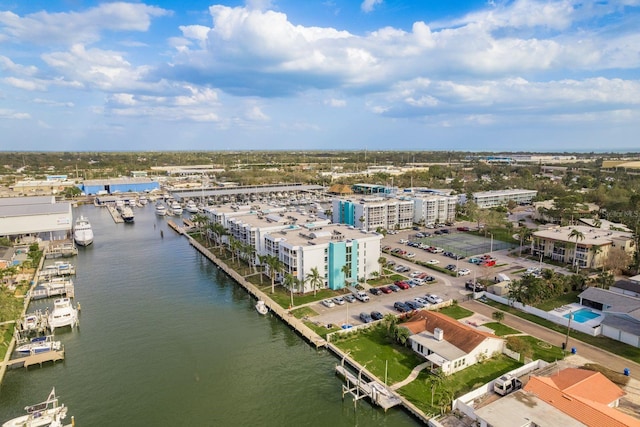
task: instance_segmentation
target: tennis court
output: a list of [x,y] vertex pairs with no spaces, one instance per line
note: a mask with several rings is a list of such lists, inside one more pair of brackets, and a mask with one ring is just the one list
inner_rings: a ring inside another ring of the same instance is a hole
[[513,248],[518,246],[514,244],[496,240],[489,237],[478,236],[462,232],[456,232],[446,235],[436,235],[429,237],[418,239],[418,241],[434,246],[441,247],[446,251],[450,251],[467,257],[469,256],[478,255],[500,250]]

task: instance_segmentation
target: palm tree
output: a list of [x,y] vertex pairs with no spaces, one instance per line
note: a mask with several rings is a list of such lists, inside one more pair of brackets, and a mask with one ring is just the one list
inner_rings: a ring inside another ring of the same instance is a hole
[[267,264],[269,267],[271,279],[271,284],[272,288],[271,293],[275,293],[275,281],[276,273],[283,271],[284,267],[284,263],[276,256],[268,255]]
[[384,266],[386,265],[387,259],[387,258],[382,256],[377,259],[380,266],[380,274],[383,278],[385,276],[384,271]]
[[314,292],[314,297],[316,294],[316,290],[322,285],[324,281],[319,272],[317,268],[318,267],[313,267],[307,275],[306,277],[312,287]]
[[215,224],[211,224],[209,228],[212,233],[216,236],[216,242],[219,246],[221,244],[221,240],[223,235],[228,235],[227,229],[220,223],[213,223]]
[[574,238],[576,239],[575,247],[574,252],[574,256],[573,260],[576,267],[576,272],[577,274],[579,264],[577,262],[577,252],[578,240],[584,240],[585,237],[583,233],[577,229],[574,228],[569,234],[569,239]]
[[348,284],[348,280],[350,279],[351,275],[351,266],[347,264],[346,264],[341,268],[341,272],[345,275],[345,286],[349,285]]
[[293,299],[293,290],[297,280],[297,278],[290,273],[286,273],[284,276],[283,286],[289,289],[290,291],[290,296],[291,300],[290,305],[290,309],[294,306]]
[[262,271],[260,275],[260,280],[262,284],[263,276],[264,276],[267,264],[266,264],[268,259],[268,255],[264,254],[266,255],[258,255],[258,262],[261,267],[262,265]]
[[531,239],[532,233],[533,233],[531,229],[530,229],[525,226],[521,228],[519,232],[520,242],[520,257],[522,254],[522,249],[523,243]]

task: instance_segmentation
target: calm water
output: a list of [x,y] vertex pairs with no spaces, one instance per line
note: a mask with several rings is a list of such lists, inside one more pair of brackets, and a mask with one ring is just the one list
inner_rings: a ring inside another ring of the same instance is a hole
[[[82,306],[79,330],[62,330],[56,334],[68,350],[64,363],[8,371],[0,390],[0,423],[21,414],[24,406],[44,400],[53,385],[79,426],[232,426],[240,425],[291,426],[417,425],[416,421],[400,409],[384,412],[361,400],[355,410],[349,398],[341,399],[341,380],[332,373],[337,359],[327,351],[314,349],[274,317],[257,315],[247,293],[188,245],[187,241],[166,227],[166,219],[155,217],[152,205],[136,209],[135,224],[115,224],[106,209],[83,205],[73,215],[85,214],[93,224],[95,244],[81,249],[77,258],[76,299]],[[30,309],[52,307],[52,299],[33,303]]]

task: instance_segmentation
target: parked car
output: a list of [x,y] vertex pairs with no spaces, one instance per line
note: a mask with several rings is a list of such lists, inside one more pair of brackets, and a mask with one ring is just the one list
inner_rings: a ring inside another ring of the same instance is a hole
[[474,257],[473,257],[468,260],[468,262],[474,264],[480,264],[482,261],[482,259]]
[[397,281],[393,283],[401,289],[405,290],[410,288],[410,287],[407,282],[403,281]]
[[443,299],[440,297],[436,295],[432,294],[429,294],[425,296],[425,299],[431,304],[438,304],[443,302]]
[[469,280],[465,282],[465,288],[472,291],[476,292],[480,292],[485,290],[485,286],[479,283],[477,283],[472,280]]
[[465,231],[470,231],[469,227],[463,226],[461,227],[457,227],[457,230],[460,231],[467,232]]
[[401,288],[394,284],[391,284],[387,286],[391,291],[395,292],[399,292],[401,289]]
[[456,271],[457,267],[453,264],[449,264],[444,268],[450,271]]
[[482,260],[481,265],[488,267],[490,267],[495,266],[496,262],[496,261],[491,259],[487,259],[483,261]]
[[415,253],[412,252],[405,255],[407,256],[405,257],[410,258],[415,258]]
[[394,292],[387,286],[383,286],[379,288],[382,293],[387,294]]
[[411,311],[411,308],[403,302],[399,301],[398,301],[394,303],[394,309],[402,313]]
[[322,301],[322,303],[325,307],[330,308],[335,307],[335,303],[330,299],[326,299]]
[[380,312],[376,311],[372,311],[370,314],[372,319],[375,320],[380,320],[384,318],[384,317]]
[[433,276],[428,275],[423,278],[422,279],[426,282],[431,282],[435,281],[435,277]]
[[414,297],[414,301],[418,302],[424,306],[424,305],[428,304],[428,301],[425,299],[420,297],[416,297],[415,299]]
[[436,259],[430,259],[432,260],[428,260],[426,263],[431,265],[435,265],[440,263],[440,261]]
[[418,277],[422,274],[424,273],[420,271],[415,271],[410,274],[410,277],[414,278]]
[[373,321],[373,319],[371,315],[369,313],[365,312],[361,312],[359,316],[361,321],[364,323],[369,323]]
[[370,299],[368,295],[363,291],[357,291],[354,296],[359,300],[362,302],[368,302]]
[[375,296],[382,294],[382,292],[380,288],[373,287],[369,290],[372,295],[377,295]]
[[465,258],[465,256],[459,254],[455,254],[453,258],[457,260],[460,260]]
[[458,276],[460,276],[469,275],[471,272],[471,270],[464,268],[466,269],[462,269],[458,270]]
[[352,303],[356,301],[356,299],[352,294],[348,294],[344,296],[344,298],[347,302]]
[[423,307],[416,302],[411,300],[403,302],[412,310],[417,310]]

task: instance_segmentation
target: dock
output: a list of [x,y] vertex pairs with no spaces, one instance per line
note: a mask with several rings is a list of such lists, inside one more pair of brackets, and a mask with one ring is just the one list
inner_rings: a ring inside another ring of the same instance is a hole
[[64,348],[59,351],[51,351],[33,354],[21,357],[14,359],[10,359],[2,364],[10,368],[22,367],[27,368],[34,365],[40,365],[42,368],[43,363],[50,362],[54,363],[58,361],[64,360],[65,355]]
[[46,258],[71,257],[77,255],[78,251],[73,242],[66,242],[53,245],[52,243],[50,246],[45,249],[44,256]]
[[37,285],[29,293],[31,300],[34,300],[59,296],[65,296],[70,298],[74,298],[75,293],[73,281],[72,280],[56,281],[51,280]]
[[117,223],[124,223],[124,221],[121,215],[115,207],[111,205],[107,205],[108,210],[111,215],[114,222]]
[[337,374],[345,379],[346,384],[342,386],[342,399],[347,394],[353,395],[354,401],[354,405],[361,399],[366,397],[373,403],[384,409],[385,411],[402,403],[401,398],[386,386],[376,381],[369,381],[363,378],[362,371],[360,371],[357,377],[344,366],[339,364],[335,369]]

